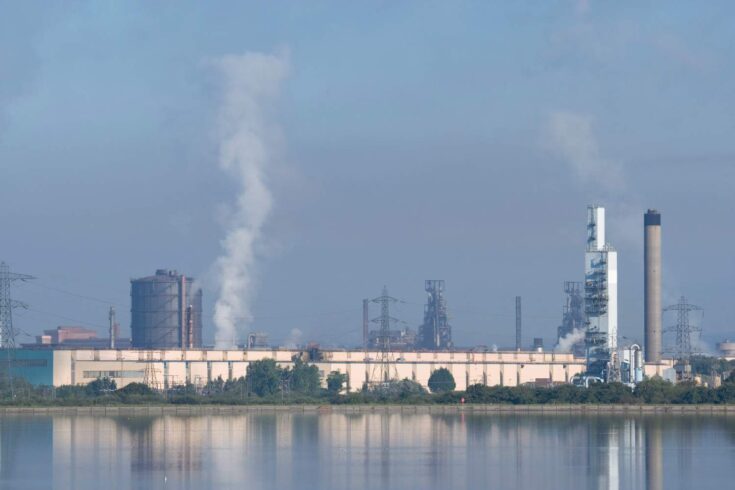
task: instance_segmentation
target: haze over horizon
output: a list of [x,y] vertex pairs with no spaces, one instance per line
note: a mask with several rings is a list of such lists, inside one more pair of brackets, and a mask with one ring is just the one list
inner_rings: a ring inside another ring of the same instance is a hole
[[251,53],[283,59],[288,71],[265,111],[269,158],[263,174],[272,202],[256,253],[251,330],[268,332],[273,343],[315,340],[325,344],[358,345],[361,337],[361,299],[378,296],[383,286],[403,301],[394,314],[415,329],[422,321],[424,279],[445,279],[455,345],[513,345],[515,295],[523,296],[524,344],[543,336],[549,346],[561,321],[564,280],[582,280],[587,203],[607,207],[608,240],[619,252],[620,335],[643,341],[643,213],[650,207],[662,212],[664,305],[672,304],[682,295],[706,310],[702,326],[708,343],[735,335],[729,307],[735,258],[726,252],[734,242],[735,122],[735,32],[730,27],[735,8],[731,2],[666,5],[562,1],[502,4],[392,2],[247,4],[223,2],[216,7],[192,2],[142,5],[86,2],[71,5],[0,2],[0,165],[3,187],[0,198],[4,228],[0,256],[14,270],[39,277],[12,290],[15,298],[29,303],[29,311],[15,311],[15,326],[30,336],[62,324],[92,326],[105,336],[108,304],[116,305],[124,336],[129,332],[129,280],[168,267],[204,280],[206,342],[214,342],[213,314],[217,294],[216,264],[241,190],[248,187],[221,169],[218,119],[225,96],[211,61]]

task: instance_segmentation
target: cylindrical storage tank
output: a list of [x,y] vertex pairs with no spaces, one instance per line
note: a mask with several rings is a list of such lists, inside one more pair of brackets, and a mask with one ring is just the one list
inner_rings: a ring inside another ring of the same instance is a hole
[[726,340],[718,344],[718,348],[723,356],[729,358],[735,358],[735,342],[728,340]]
[[175,271],[159,269],[155,275],[131,280],[131,342],[133,348],[156,349],[202,347],[202,290],[194,287],[192,278],[179,274]]
[[644,339],[645,361],[649,363],[657,363],[661,361],[662,343],[662,298],[661,271],[661,215],[655,210],[648,210],[644,217],[644,307],[645,311],[644,326]]

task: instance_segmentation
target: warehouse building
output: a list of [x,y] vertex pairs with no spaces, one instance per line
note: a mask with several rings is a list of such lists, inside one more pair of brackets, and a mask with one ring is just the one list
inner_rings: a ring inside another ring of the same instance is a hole
[[[203,349],[183,350],[94,350],[90,349],[40,350],[17,349],[13,366],[13,376],[21,376],[33,383],[58,386],[86,384],[98,378],[108,377],[116,381],[118,388],[133,382],[141,382],[160,390],[188,383],[201,386],[220,377],[225,380],[236,379],[245,375],[250,362],[270,358],[285,366],[293,365],[295,358],[303,358],[306,352],[291,349],[255,350],[207,350]],[[426,387],[431,373],[441,367],[447,368],[453,375],[459,391],[473,384],[516,386],[523,384],[549,385],[569,382],[576,375],[585,371],[585,360],[572,355],[549,352],[480,352],[468,351],[434,352],[419,351],[382,353],[357,350],[319,350],[319,358],[311,362],[318,367],[324,384],[328,374],[335,370],[348,375],[348,390],[360,390],[365,382],[375,384],[387,379],[411,379]]]

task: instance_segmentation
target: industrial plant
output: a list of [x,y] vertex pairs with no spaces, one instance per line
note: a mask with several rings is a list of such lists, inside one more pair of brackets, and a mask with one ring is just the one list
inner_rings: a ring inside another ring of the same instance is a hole
[[[0,268],[0,346],[9,352],[0,363],[0,374],[23,377],[34,384],[54,385],[84,384],[101,377],[111,378],[121,387],[132,382],[142,382],[160,390],[188,383],[199,386],[218,378],[230,380],[242,377],[252,361],[269,358],[284,366],[299,360],[315,364],[322,375],[335,371],[347,375],[347,391],[406,378],[426,386],[432,371],[446,367],[456,380],[458,390],[474,384],[510,386],[524,385],[551,386],[567,382],[586,387],[593,383],[619,381],[633,386],[647,377],[660,376],[674,381],[692,378],[687,360],[695,353],[691,337],[700,329],[691,322],[688,315],[701,309],[682,298],[676,305],[662,306],[661,247],[662,242],[661,213],[648,209],[643,218],[644,250],[644,291],[643,346],[626,340],[621,346],[618,331],[618,254],[607,240],[605,207],[594,205],[587,207],[586,244],[580,250],[582,281],[563,281],[564,302],[561,321],[555,332],[556,347],[545,351],[541,337],[525,348],[522,341],[521,296],[516,296],[515,346],[506,348],[456,348],[450,314],[451,291],[442,279],[424,281],[425,300],[422,323],[414,326],[393,316],[392,308],[401,301],[384,288],[379,296],[362,300],[362,344],[353,348],[321,348],[315,342],[304,346],[270,347],[267,332],[253,330],[238,348],[216,349],[204,345],[202,290],[193,278],[175,270],[159,269],[153,275],[130,280],[131,313],[130,338],[121,338],[114,307],[109,310],[109,338],[97,338],[97,331],[77,326],[61,326],[37,336],[35,343],[17,346],[12,321],[12,309],[24,306],[11,298],[11,288],[14,282],[34,280],[30,275],[12,273],[4,262]],[[663,345],[663,332],[670,332],[676,336],[676,346],[668,352]],[[720,346],[725,356],[735,357],[735,343],[726,340]],[[663,328],[662,317],[666,311],[676,315],[676,326]]]

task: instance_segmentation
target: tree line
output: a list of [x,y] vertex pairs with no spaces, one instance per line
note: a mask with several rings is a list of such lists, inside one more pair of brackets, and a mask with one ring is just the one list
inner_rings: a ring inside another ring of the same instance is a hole
[[34,386],[17,377],[12,385],[6,380],[0,380],[0,405],[98,405],[121,404],[359,404],[382,403],[415,404],[456,404],[460,403],[507,404],[710,404],[735,403],[735,375],[730,375],[719,388],[709,388],[689,383],[672,384],[659,378],[647,379],[633,389],[620,383],[594,384],[587,388],[570,385],[563,385],[547,388],[528,386],[513,387],[474,385],[458,392],[451,372],[445,368],[435,370],[428,381],[429,391],[414,381],[406,379],[347,388],[348,379],[346,375],[335,371],[326,375],[326,388],[322,387],[321,376],[317,367],[297,360],[292,367],[281,367],[271,358],[250,363],[245,376],[234,380],[215,379],[202,386],[195,386],[190,383],[161,391],[152,389],[143,383],[132,383],[118,389],[114,380],[106,378],[96,379],[86,385],[64,386],[56,388],[45,386]]

